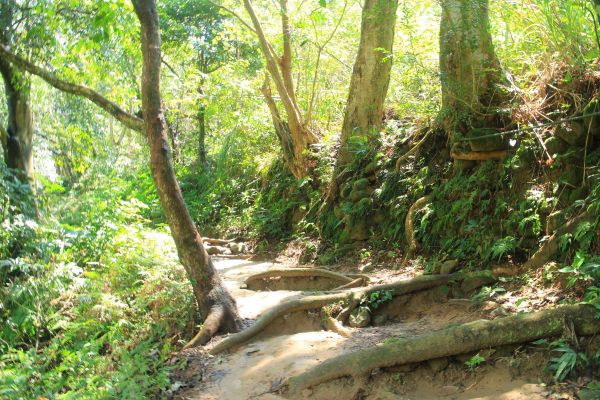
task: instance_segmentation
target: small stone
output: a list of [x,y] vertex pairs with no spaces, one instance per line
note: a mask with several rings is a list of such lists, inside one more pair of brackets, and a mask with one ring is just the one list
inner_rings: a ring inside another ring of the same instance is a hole
[[359,271],[362,273],[367,273],[373,271],[373,265],[371,262],[367,262],[367,263],[359,267]]
[[586,130],[582,122],[578,121],[570,121],[572,122],[565,123],[558,125],[555,131],[555,135],[571,145],[576,146],[580,146],[585,144],[586,138]]
[[243,253],[246,249],[245,243],[238,243],[232,242],[234,243],[230,243],[229,246],[228,246],[231,251],[232,254],[238,254]]
[[353,189],[350,193],[348,197],[350,201],[355,202],[355,203],[361,200],[361,199],[369,197],[369,193],[365,190],[361,190]]
[[356,191],[364,191],[367,189],[368,185],[369,184],[368,179],[364,178],[356,180],[353,184],[353,189]]
[[359,307],[354,310],[351,314],[349,318],[349,326],[356,328],[362,328],[368,326],[371,320],[371,316],[367,307]]
[[208,246],[207,248],[207,252],[209,255],[213,255],[224,254],[227,249],[223,247],[219,246]]

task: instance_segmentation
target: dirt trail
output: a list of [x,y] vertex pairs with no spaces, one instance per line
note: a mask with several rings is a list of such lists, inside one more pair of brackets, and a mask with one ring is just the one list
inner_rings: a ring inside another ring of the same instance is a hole
[[[194,351],[201,365],[198,369],[198,385],[185,390],[175,397],[181,399],[210,400],[282,399],[271,391],[281,380],[304,371],[320,362],[343,353],[374,345],[391,336],[411,336],[457,323],[462,323],[481,318],[491,311],[469,301],[440,299],[439,291],[431,291],[420,294],[397,298],[387,306],[387,319],[379,320],[378,326],[352,330],[352,335],[347,338],[332,332],[320,330],[320,318],[318,313],[303,312],[290,315],[274,324],[254,341],[227,354],[208,359],[202,350],[192,350],[189,355],[190,363],[194,363]],[[378,399],[382,400],[401,399],[473,399],[534,400],[546,398],[544,386],[529,382],[541,372],[545,355],[539,355],[538,359],[527,356],[516,365],[510,357],[500,358],[492,365],[481,366],[474,371],[467,371],[463,360],[440,367],[433,363],[410,369],[403,367],[372,375],[368,384],[351,380],[332,382],[304,392],[303,397],[313,399]],[[237,300],[241,316],[249,323],[264,311],[288,298],[301,295],[299,291],[254,291],[240,288],[248,276],[274,267],[272,263],[230,259],[223,260],[217,259],[216,266]]]

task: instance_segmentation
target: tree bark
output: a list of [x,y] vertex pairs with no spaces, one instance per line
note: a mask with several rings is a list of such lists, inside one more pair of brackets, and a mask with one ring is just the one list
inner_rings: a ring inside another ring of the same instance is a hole
[[[206,105],[201,101],[199,105],[198,112],[198,128],[199,132],[198,135],[198,163],[201,165],[205,165],[207,162],[206,139]],[[204,92],[200,87],[201,96]]]
[[33,134],[32,117],[30,103],[30,82],[21,72],[15,69],[7,62],[3,59],[0,59],[0,72],[4,81],[6,101],[7,101],[8,121],[6,132],[6,143],[4,147],[4,156],[7,167],[23,171],[24,175],[22,178],[26,179],[32,177],[33,169],[33,159],[32,146]]
[[144,128],[151,151],[151,170],[168,223],[175,241],[179,257],[190,279],[200,315],[205,322],[197,341],[202,344],[212,337],[220,328],[228,332],[237,331],[239,327],[239,317],[235,301],[225,287],[204,247],[203,242],[186,206],[172,166],[170,149],[168,143],[165,121],[161,104],[160,83],[160,39],[157,10],[154,0],[135,0],[134,7],[141,24],[141,35],[143,62],[142,83],[142,104],[144,119]]
[[340,139],[340,145],[337,156],[332,180],[329,185],[326,204],[333,205],[337,199],[340,185],[345,181],[341,178],[345,167],[353,161],[353,157],[350,138],[354,136],[365,136],[378,132],[382,124],[385,99],[389,85],[392,62],[391,56],[393,48],[394,32],[398,0],[366,0],[362,12],[360,44],[353,69]]
[[378,131],[383,120],[384,102],[388,89],[392,64],[392,52],[398,0],[366,0],[362,11],[361,34],[359,47],[352,74],[340,140],[340,146],[337,159],[338,171],[352,161],[353,156],[349,148],[349,138],[353,136],[366,136]]
[[488,112],[501,101],[496,85],[502,81],[500,64],[495,53],[489,29],[488,0],[442,0],[442,16],[440,26],[440,61],[442,96],[441,124],[452,140],[456,131],[465,133],[471,126],[475,120],[489,119]]
[[[307,127],[295,97],[291,69],[291,39],[286,0],[280,0],[282,26],[284,43],[284,49],[283,56],[279,60],[273,48],[267,40],[261,25],[251,4],[250,0],[244,0],[244,5],[250,17],[259,41],[260,47],[266,62],[267,69],[275,84],[276,89],[281,99],[287,118],[287,128],[289,139],[284,141],[292,144],[292,157],[286,158],[286,164],[291,173],[298,178],[304,177],[309,173],[305,160],[305,153],[309,146],[317,141],[316,135]],[[272,114],[272,105],[268,104]]]

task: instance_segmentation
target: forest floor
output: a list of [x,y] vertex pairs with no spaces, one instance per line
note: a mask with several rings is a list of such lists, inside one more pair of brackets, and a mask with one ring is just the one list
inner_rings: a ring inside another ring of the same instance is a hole
[[[173,378],[181,387],[173,397],[177,399],[210,400],[281,399],[275,390],[284,379],[302,372],[329,358],[378,344],[390,337],[408,337],[483,318],[490,319],[512,312],[537,310],[555,304],[560,298],[560,291],[554,287],[547,288],[506,282],[503,287],[484,299],[440,297],[440,290],[428,290],[394,299],[387,307],[383,318],[374,319],[372,325],[364,328],[350,328],[347,337],[323,329],[319,312],[303,311],[289,314],[273,323],[253,340],[226,353],[210,356],[206,350],[223,338],[216,337],[206,347],[187,350],[176,356],[186,358],[186,368],[174,373]],[[333,381],[302,392],[302,398],[317,399],[502,399],[506,400],[575,399],[579,384],[546,385],[552,378],[546,370],[550,357],[548,346],[523,345],[479,352],[484,361],[468,366],[472,354],[374,371],[370,377],[355,381],[349,378]],[[268,262],[215,258],[216,266],[238,303],[240,314],[248,326],[263,312],[287,299],[311,293],[293,290],[274,290],[256,291],[245,289],[244,280],[251,275],[270,269],[298,266],[294,259],[287,257]],[[402,272],[385,268],[369,272],[370,284],[385,283],[411,277],[420,273],[413,269]],[[350,272],[351,267],[341,266],[336,271]]]

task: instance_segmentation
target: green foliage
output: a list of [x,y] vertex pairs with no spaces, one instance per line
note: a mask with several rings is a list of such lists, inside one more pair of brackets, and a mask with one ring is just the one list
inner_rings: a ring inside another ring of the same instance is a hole
[[549,370],[554,371],[554,379],[558,381],[562,381],[579,368],[584,368],[589,365],[589,361],[585,354],[585,353],[577,351],[570,346],[563,340],[557,340],[550,343],[553,352],[559,354],[559,356],[551,358],[549,366]]
[[378,309],[382,305],[389,302],[393,299],[393,291],[375,291],[370,293],[361,299],[361,306],[367,307],[370,311]]
[[[11,257],[16,257],[24,247],[28,245],[29,240],[35,236],[38,226],[35,220],[35,202],[29,185],[25,183],[12,171],[7,168],[3,162],[0,163],[0,260]],[[0,269],[0,278],[2,273]]]
[[69,192],[54,191],[45,195],[53,216],[44,215],[34,237],[30,237],[17,258],[0,258],[0,278],[4,283],[0,289],[0,318],[4,323],[0,325],[0,398],[45,398],[78,399],[159,397],[169,386],[168,374],[172,367],[165,365],[175,339],[194,325],[193,298],[183,269],[177,262],[176,251],[170,237],[161,230],[149,230],[141,212],[146,206],[134,198],[130,200],[128,177],[107,177],[95,174],[90,181],[86,176],[82,181],[86,190],[73,189]]
[[470,358],[465,363],[465,364],[470,370],[474,370],[477,367],[482,364],[486,361],[486,359],[478,353]]

